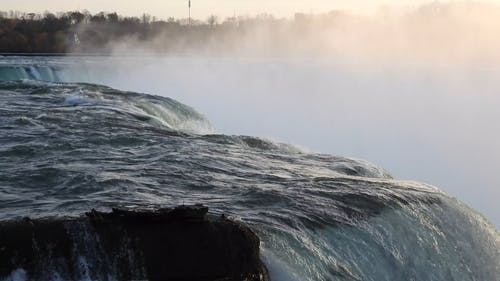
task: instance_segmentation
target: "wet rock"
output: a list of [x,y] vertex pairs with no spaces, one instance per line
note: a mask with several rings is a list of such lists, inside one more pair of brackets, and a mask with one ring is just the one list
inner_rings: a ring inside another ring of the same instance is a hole
[[0,279],[7,277],[20,269],[24,270],[29,279],[42,280],[57,277],[69,280],[88,278],[95,280],[106,280],[113,278],[120,280],[137,279],[162,280],[246,280],[250,281],[267,279],[265,269],[259,258],[259,239],[251,229],[240,223],[224,218],[208,215],[208,208],[201,205],[181,206],[171,209],[147,210],[114,209],[109,213],[92,210],[79,218],[39,219],[35,220],[27,219],[0,223]]

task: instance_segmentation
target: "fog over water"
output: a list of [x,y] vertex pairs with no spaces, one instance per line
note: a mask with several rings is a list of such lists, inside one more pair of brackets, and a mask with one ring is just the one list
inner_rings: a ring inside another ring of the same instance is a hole
[[262,22],[247,29],[245,34],[201,47],[186,46],[188,52],[180,56],[171,54],[149,55],[158,50],[164,37],[146,45],[135,40],[116,42],[114,57],[89,59],[70,75],[117,88],[167,96],[192,106],[207,116],[219,133],[261,136],[294,144],[307,150],[365,159],[385,168],[398,178],[422,181],[438,186],[486,215],[496,226],[500,226],[500,213],[496,202],[500,195],[500,176],[497,171],[500,159],[500,112],[497,108],[500,103],[500,52],[500,39],[500,9],[495,5],[473,2],[461,2],[452,4],[429,4],[407,11],[386,10],[369,16],[358,16],[338,11],[321,16],[297,18],[291,23]]
[[498,226],[500,222],[496,201],[500,179],[496,171],[500,157],[499,133],[500,129],[500,114],[496,108],[500,101],[498,91],[500,84],[499,68],[491,67],[464,68],[429,65],[356,65],[329,59],[261,58],[154,57],[150,58],[112,58],[95,67],[95,62],[89,62],[87,76],[89,80],[119,88],[168,96],[192,106],[207,116],[218,132],[226,134],[240,134],[261,136],[294,144],[307,150],[365,159],[389,170],[397,178],[422,181],[436,185],[483,213]]

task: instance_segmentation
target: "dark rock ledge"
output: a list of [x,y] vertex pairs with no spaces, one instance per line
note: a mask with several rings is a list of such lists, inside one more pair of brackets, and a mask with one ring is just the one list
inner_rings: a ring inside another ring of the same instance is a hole
[[69,280],[88,278],[95,280],[141,280],[145,279],[152,280],[228,281],[232,280],[259,281],[268,279],[266,270],[259,257],[259,239],[253,231],[245,225],[228,219],[207,214],[208,208],[201,205],[181,206],[172,209],[146,210],[113,209],[109,214],[93,210],[78,218],[69,218],[25,219],[0,223],[0,279],[21,273],[31,280],[42,280],[58,278]]

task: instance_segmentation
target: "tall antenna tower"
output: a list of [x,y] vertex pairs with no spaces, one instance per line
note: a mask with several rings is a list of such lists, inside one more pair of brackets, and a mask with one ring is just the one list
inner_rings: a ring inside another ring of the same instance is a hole
[[188,21],[190,27],[191,25],[191,0],[188,0],[188,9],[189,15],[189,19]]

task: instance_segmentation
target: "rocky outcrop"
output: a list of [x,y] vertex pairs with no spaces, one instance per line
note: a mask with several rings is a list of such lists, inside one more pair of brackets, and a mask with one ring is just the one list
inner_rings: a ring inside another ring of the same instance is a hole
[[22,272],[28,279],[52,279],[56,277],[69,280],[88,278],[95,280],[115,279],[120,280],[140,279],[157,280],[249,280],[267,280],[266,271],[260,260],[259,253],[259,239],[251,229],[242,224],[225,218],[207,215],[208,208],[200,205],[182,206],[172,209],[146,210],[128,210],[114,209],[110,214],[93,210],[80,218],[60,219],[27,219],[0,223],[0,279]]

